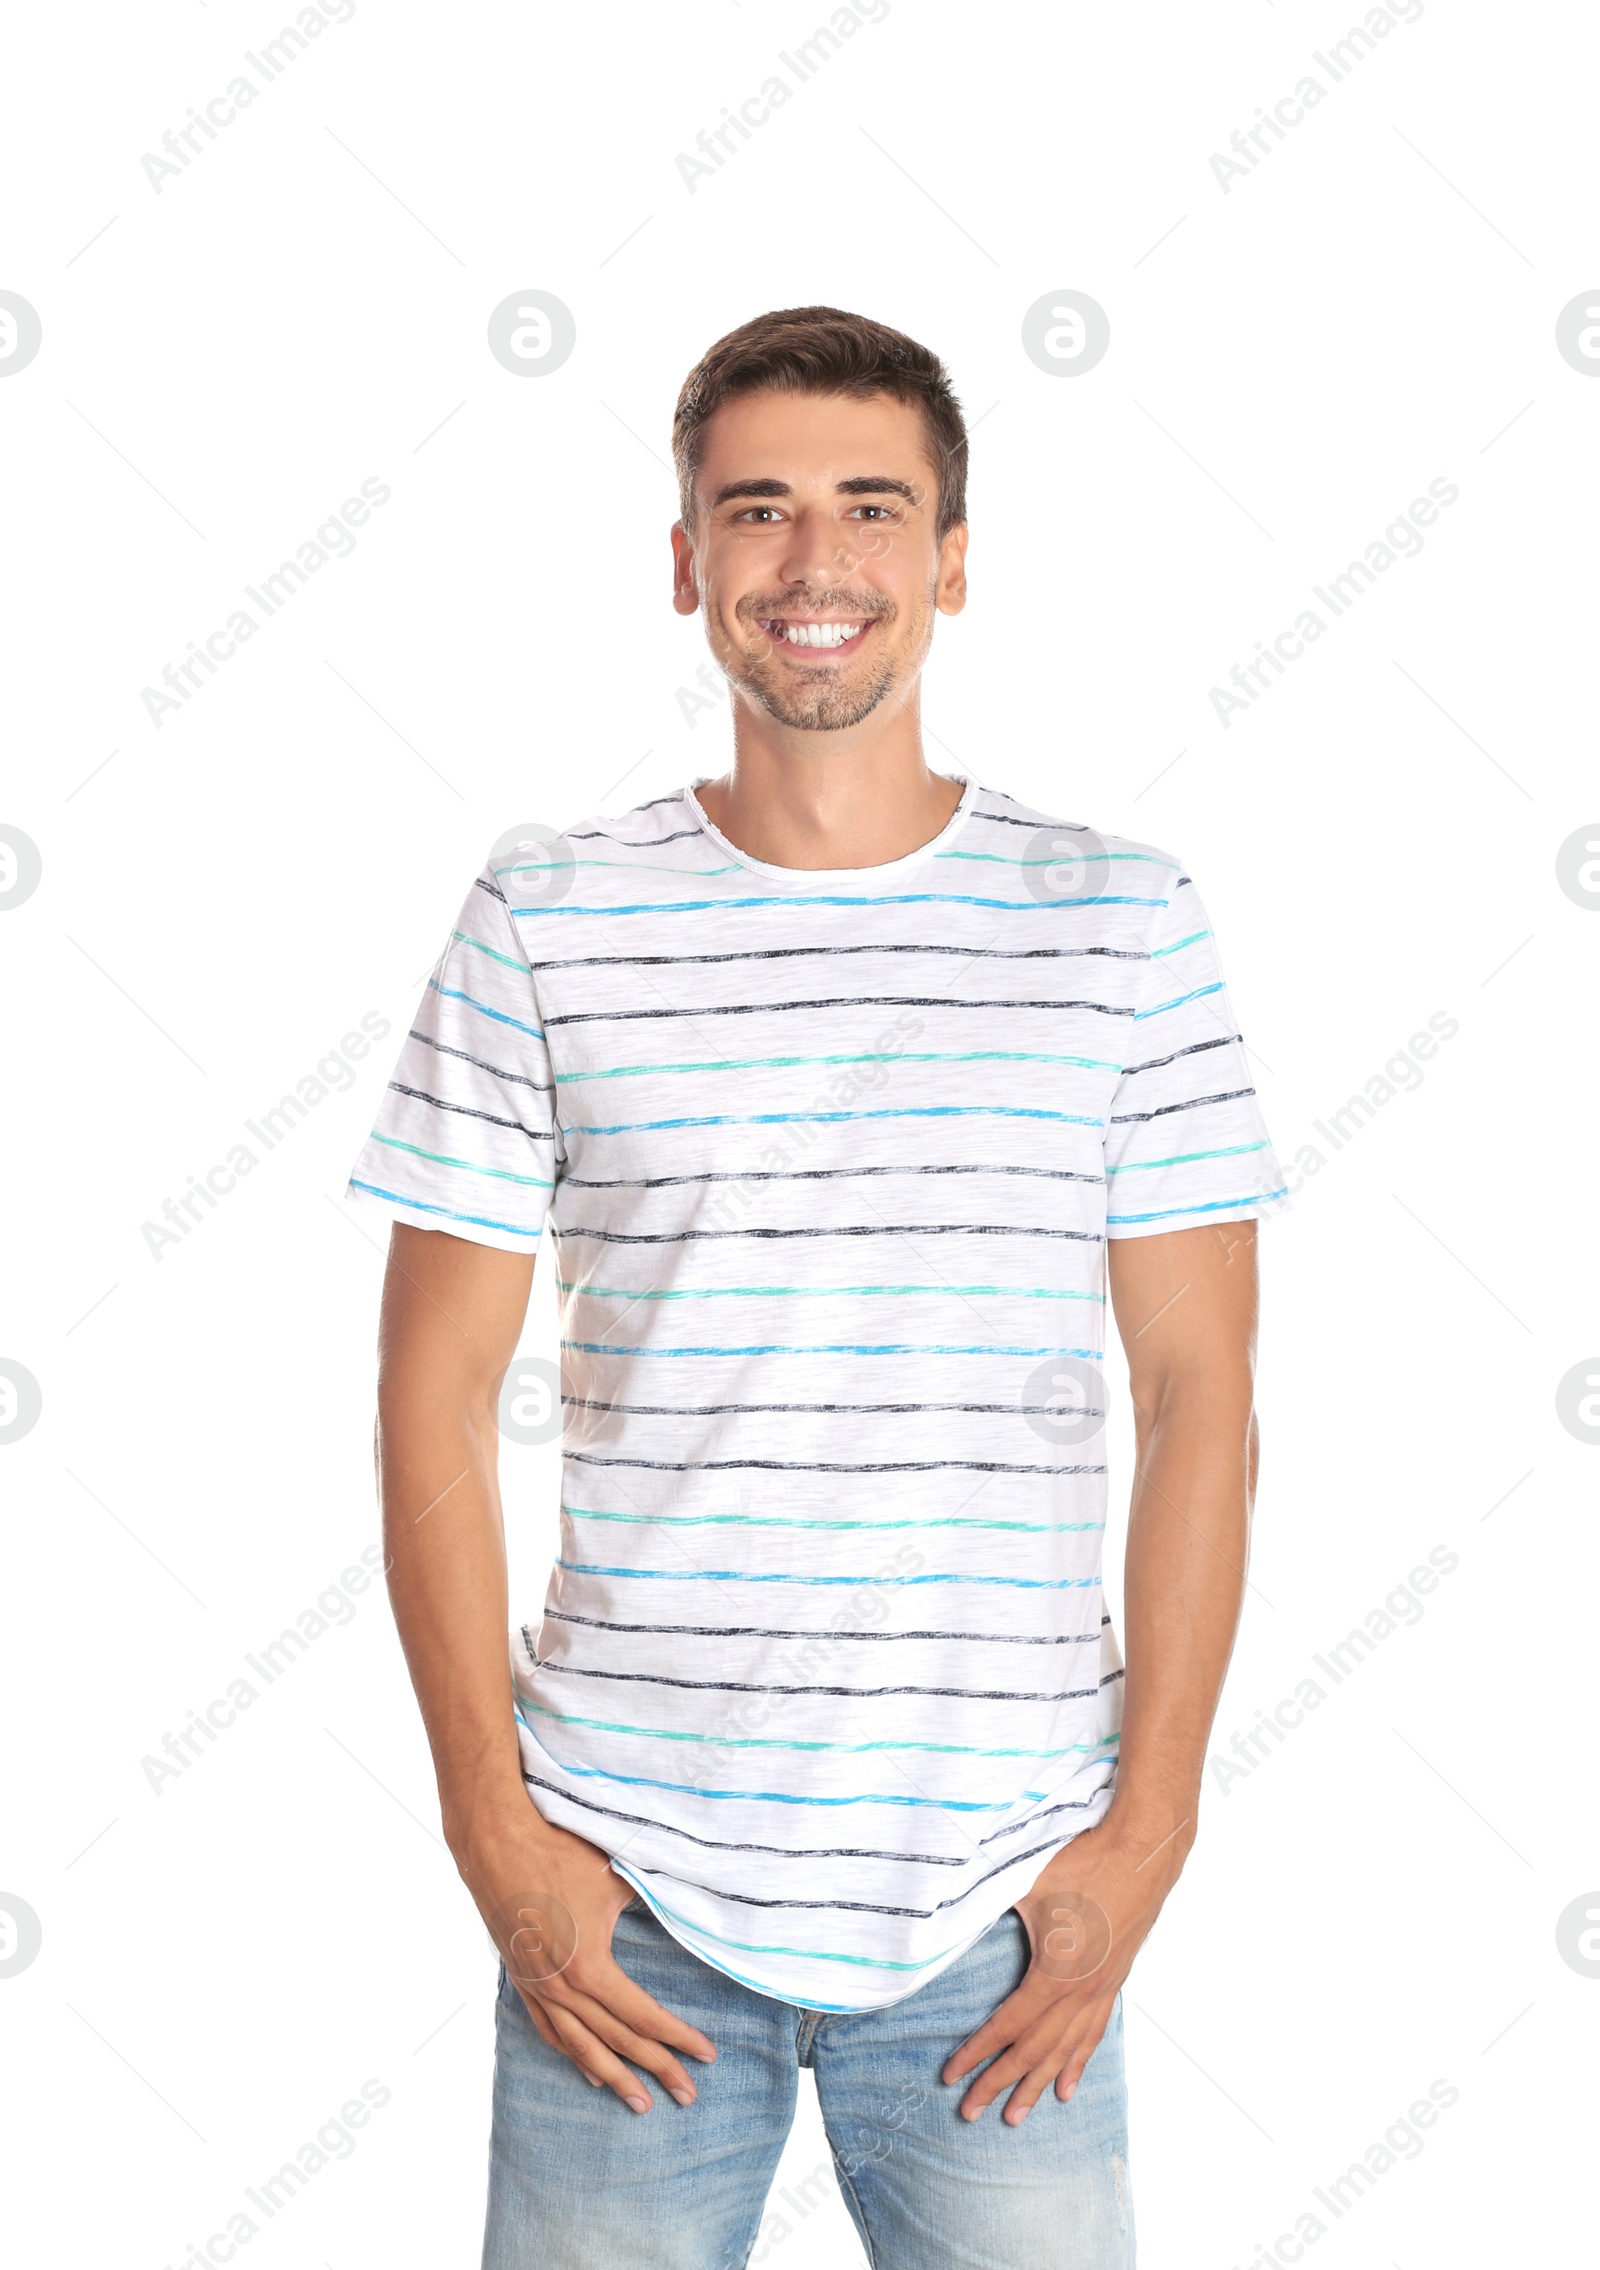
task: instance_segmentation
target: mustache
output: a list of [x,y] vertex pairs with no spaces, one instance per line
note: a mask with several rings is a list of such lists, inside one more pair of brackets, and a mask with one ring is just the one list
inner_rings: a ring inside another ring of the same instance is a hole
[[856,592],[843,587],[817,592],[792,590],[785,593],[742,597],[736,608],[737,617],[747,628],[759,630],[762,620],[785,616],[802,620],[828,612],[878,620],[892,619],[896,612],[895,603],[883,592]]

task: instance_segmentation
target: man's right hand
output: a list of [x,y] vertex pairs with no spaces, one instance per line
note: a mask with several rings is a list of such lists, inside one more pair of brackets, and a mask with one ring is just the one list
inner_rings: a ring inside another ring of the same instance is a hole
[[544,2041],[570,2058],[592,2084],[610,2086],[636,2113],[648,2112],[652,2099],[630,2065],[652,2072],[680,2105],[694,2102],[696,2088],[674,2050],[709,2064],[717,2053],[708,2038],[658,2004],[616,1962],[610,1950],[615,1922],[634,1895],[603,1851],[573,1833],[547,1822],[529,1802],[526,1821],[515,1820],[458,1858],[457,1862],[513,1982]]

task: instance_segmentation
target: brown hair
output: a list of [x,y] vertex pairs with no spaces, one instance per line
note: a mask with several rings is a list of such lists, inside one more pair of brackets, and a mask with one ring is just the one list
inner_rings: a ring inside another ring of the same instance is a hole
[[920,408],[938,478],[937,532],[940,537],[964,519],[968,445],[964,419],[943,364],[933,353],[904,334],[859,315],[821,306],[768,312],[736,328],[711,347],[684,381],[673,420],[673,451],[685,527],[690,525],[702,432],[707,420],[727,401],[762,389],[866,398],[883,394]]

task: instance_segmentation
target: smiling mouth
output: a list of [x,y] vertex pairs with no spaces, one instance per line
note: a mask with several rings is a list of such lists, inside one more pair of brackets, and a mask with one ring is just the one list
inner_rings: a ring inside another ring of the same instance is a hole
[[799,651],[838,653],[853,650],[870,626],[872,618],[815,619],[778,616],[758,618],[759,627],[775,641]]

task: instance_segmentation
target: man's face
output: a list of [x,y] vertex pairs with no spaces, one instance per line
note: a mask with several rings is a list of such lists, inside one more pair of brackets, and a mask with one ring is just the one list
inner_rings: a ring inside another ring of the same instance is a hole
[[964,603],[964,526],[937,538],[938,475],[920,411],[891,399],[763,391],[735,399],[716,412],[704,429],[691,528],[674,528],[675,605],[682,614],[703,607],[712,653],[735,687],[780,724],[804,730],[837,730],[859,724],[886,700],[904,700],[917,683],[937,612],[956,613]]

